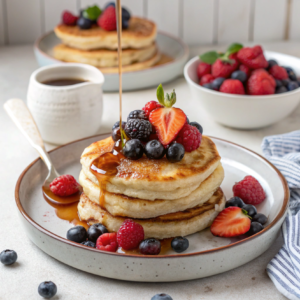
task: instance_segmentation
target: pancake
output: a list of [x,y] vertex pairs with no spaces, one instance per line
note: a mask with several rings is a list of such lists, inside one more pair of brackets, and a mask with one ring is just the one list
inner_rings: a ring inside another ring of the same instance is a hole
[[[74,62],[88,64],[92,65],[99,68],[103,68],[118,67],[118,54],[117,50],[98,49],[94,50],[81,50],[69,47],[63,44],[58,44],[60,45],[55,46],[53,50],[54,57],[59,60],[70,62]],[[122,51],[122,65],[124,66],[146,61],[154,57],[157,52],[157,47],[155,43],[154,43],[149,46],[144,48],[138,49],[126,49]]]
[[[88,50],[105,48],[115,50],[118,48],[117,31],[106,31],[99,27],[95,26],[87,30],[83,30],[76,26],[68,26],[60,23],[54,30],[58,38],[60,38],[64,44],[77,49]],[[128,29],[122,30],[122,48],[131,48],[138,49],[148,47],[155,41],[156,35],[156,25],[151,21],[146,19],[135,17],[131,17]]]
[[[134,219],[134,221],[142,225],[145,233],[145,238],[153,237],[156,238],[161,239],[179,236],[185,236],[202,230],[210,226],[215,218],[225,205],[225,197],[220,187],[209,200],[205,204],[188,209],[182,212],[178,212],[164,215],[156,218],[146,219]],[[89,198],[84,194],[82,194],[78,207],[78,212],[81,219],[82,220],[89,222],[89,224],[102,223],[111,232],[117,232],[119,228],[126,218],[122,217],[114,217],[104,210],[98,205],[89,200]]]
[[201,183],[197,189],[187,196],[173,201],[167,200],[159,200],[151,201],[128,197],[123,195],[106,192],[104,195],[104,199],[99,204],[100,190],[99,186],[94,184],[91,180],[87,178],[83,172],[80,173],[79,182],[83,188],[84,193],[89,199],[92,202],[99,205],[113,216],[122,216],[134,218],[139,218],[143,219],[148,218],[153,218],[170,213],[181,211],[203,204],[211,198],[214,193],[219,187],[223,180],[224,176],[224,171],[222,166],[220,163],[216,170],[205,180]]
[[[209,138],[203,135],[201,144],[199,148],[191,152],[186,152],[183,159],[179,162],[175,163],[170,163],[166,157],[159,160],[149,159],[145,156],[136,161],[124,158],[118,168],[118,172],[116,176],[111,177],[106,186],[106,190],[111,193],[123,194],[129,197],[155,201],[155,199],[168,200],[175,200],[187,196],[201,184],[206,178],[210,176],[220,163],[220,157],[214,142]],[[91,172],[89,168],[93,161],[95,159],[104,153],[111,151],[114,142],[111,137],[95,142],[85,149],[81,157],[81,165],[84,173],[94,184],[99,185],[97,179]]]

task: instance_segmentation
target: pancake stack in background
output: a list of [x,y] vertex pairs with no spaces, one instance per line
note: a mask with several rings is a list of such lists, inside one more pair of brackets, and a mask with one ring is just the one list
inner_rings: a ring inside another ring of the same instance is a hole
[[146,237],[152,237],[161,239],[179,236],[185,236],[202,230],[210,226],[214,219],[225,206],[225,198],[220,187],[224,177],[224,171],[220,161],[220,157],[215,145],[210,138],[204,136],[199,148],[191,152],[186,152],[181,162],[172,163],[165,158],[158,160],[149,159],[144,156],[140,159],[135,161],[126,158],[122,160],[118,168],[118,172],[116,176],[111,177],[105,188],[104,195],[100,200],[100,191],[99,182],[90,169],[92,161],[104,153],[112,150],[114,142],[111,137],[94,143],[85,149],[81,158],[82,169],[79,180],[84,192],[81,197],[78,209],[80,218],[87,221],[91,224],[98,223],[105,225],[110,232],[116,232],[125,219],[131,218],[143,226]]
[[[84,29],[74,23],[72,26],[66,24],[60,24],[54,29],[56,36],[60,39],[62,43],[54,47],[53,54],[56,59],[67,62],[73,62],[89,64],[101,69],[102,73],[114,73],[118,72],[118,54],[117,50],[118,46],[117,35],[117,30],[106,30],[98,26],[97,22],[93,20],[93,25],[89,28]],[[155,43],[157,31],[156,26],[152,21],[143,18],[135,17],[130,17],[126,26],[122,31],[122,47],[123,51],[122,58],[123,70],[124,72],[141,70],[153,66],[159,61],[161,56]]]

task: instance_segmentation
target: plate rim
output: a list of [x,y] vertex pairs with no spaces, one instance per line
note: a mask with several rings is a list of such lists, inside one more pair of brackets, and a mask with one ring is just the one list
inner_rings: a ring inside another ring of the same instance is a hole
[[[172,39],[177,41],[182,47],[184,51],[182,55],[172,61],[165,63],[161,65],[155,65],[145,69],[134,71],[123,72],[122,75],[135,73],[150,70],[158,70],[165,67],[166,66],[177,63],[181,61],[185,61],[185,63],[189,56],[189,48],[187,44],[181,39],[171,34],[170,34],[160,30],[156,32],[162,35],[167,36]],[[47,37],[52,34],[55,34],[54,30],[51,30],[41,36],[35,40],[34,45],[34,50],[38,51],[39,53],[49,59],[51,59],[57,62],[58,63],[68,63],[57,59],[52,56],[49,55],[42,50],[40,49],[39,45],[41,41]],[[117,75],[117,73],[102,73],[106,76]],[[101,68],[99,68],[100,70],[101,72]]]
[[[38,224],[27,214],[22,205],[19,194],[21,184],[24,177],[31,167],[38,162],[41,158],[37,158],[26,167],[18,178],[15,188],[15,201],[18,209],[24,219],[32,226],[36,229],[54,239],[72,246],[74,246],[84,250],[88,250],[93,252],[108,255],[112,255],[122,257],[149,259],[177,258],[182,257],[182,258],[215,253],[233,247],[237,246],[259,237],[274,226],[285,214],[288,208],[289,198],[290,197],[289,188],[286,180],[279,170],[274,165],[261,155],[252,150],[240,145],[227,140],[211,136],[209,137],[232,145],[243,149],[257,156],[263,160],[275,170],[281,181],[284,189],[284,195],[283,204],[276,218],[267,226],[261,231],[254,235],[230,244],[212,249],[190,253],[186,253],[171,255],[141,256],[141,255],[120,253],[103,251],[82,245],[57,235]],[[70,145],[76,143],[93,138],[104,138],[111,134],[109,133],[102,134],[91,136],[73,141],[55,148],[47,152],[50,153],[59,150],[59,149]]]

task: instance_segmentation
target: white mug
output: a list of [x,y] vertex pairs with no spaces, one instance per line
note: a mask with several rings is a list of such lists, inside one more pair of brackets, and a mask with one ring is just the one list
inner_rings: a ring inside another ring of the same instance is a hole
[[[27,96],[27,103],[40,131],[44,141],[55,144],[62,144],[89,136],[97,134],[100,128],[102,117],[103,103],[102,86],[104,82],[104,77],[100,70],[92,66],[83,64],[71,63],[66,64],[61,64],[46,66],[39,69],[31,74]],[[53,86],[42,83],[49,81],[58,79],[82,79],[84,82],[72,85],[58,86]]]

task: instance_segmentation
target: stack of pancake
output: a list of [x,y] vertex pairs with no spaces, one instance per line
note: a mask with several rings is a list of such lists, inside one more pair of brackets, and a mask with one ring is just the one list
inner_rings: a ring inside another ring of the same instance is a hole
[[[62,43],[54,47],[53,52],[55,58],[67,62],[75,62],[89,64],[94,66],[100,68],[103,73],[113,73],[118,72],[118,54],[117,50],[118,46],[117,31],[106,31],[94,24],[91,29],[83,30],[76,26],[69,26],[62,24],[57,26],[54,30],[58,38],[61,39]],[[141,70],[152,66],[158,62],[161,57],[155,42],[156,36],[156,25],[152,22],[143,18],[131,17],[129,23],[129,28],[122,31],[122,63],[124,72]]]
[[81,197],[78,208],[80,218],[92,224],[101,222],[111,232],[116,232],[125,219],[130,218],[144,226],[145,237],[152,237],[161,239],[179,236],[185,236],[202,230],[210,226],[216,216],[225,207],[225,198],[220,187],[224,177],[224,171],[220,161],[220,157],[215,145],[210,138],[203,136],[202,143],[198,149],[190,153],[186,152],[181,162],[171,163],[165,158],[158,160],[149,159],[145,156],[137,161],[122,159],[116,176],[111,177],[100,200],[100,187],[97,179],[90,170],[92,161],[104,153],[112,150],[114,143],[111,137],[94,143],[85,149],[81,157],[82,169],[79,180],[84,192]]

